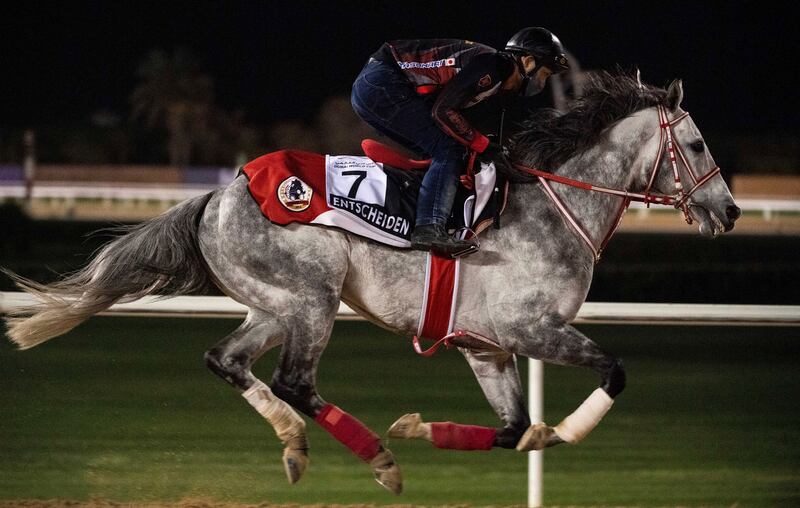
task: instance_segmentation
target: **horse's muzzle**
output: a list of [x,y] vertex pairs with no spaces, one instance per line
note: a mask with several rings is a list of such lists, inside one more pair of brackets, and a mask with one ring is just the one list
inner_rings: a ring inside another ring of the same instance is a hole
[[725,226],[725,232],[731,231],[734,227],[734,223],[741,215],[741,209],[734,204],[728,205],[725,211],[728,222]]
[[730,221],[734,221],[738,219],[741,215],[741,209],[734,204],[730,204],[726,209],[726,216]]

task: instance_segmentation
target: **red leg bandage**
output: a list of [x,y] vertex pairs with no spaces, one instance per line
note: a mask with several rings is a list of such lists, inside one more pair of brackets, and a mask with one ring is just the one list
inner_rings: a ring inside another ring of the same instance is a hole
[[364,461],[369,462],[378,454],[380,447],[380,437],[373,432],[357,419],[332,404],[326,404],[314,420],[319,424],[336,439],[346,446]]
[[496,429],[487,427],[457,424],[452,422],[436,422],[431,424],[432,436],[434,447],[445,449],[470,450],[490,450],[494,443],[496,435]]

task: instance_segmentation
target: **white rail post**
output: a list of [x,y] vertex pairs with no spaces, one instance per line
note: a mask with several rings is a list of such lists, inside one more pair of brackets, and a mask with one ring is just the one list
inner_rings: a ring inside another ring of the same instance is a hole
[[[533,424],[544,421],[544,393],[543,389],[544,377],[544,366],[540,360],[528,359],[528,377],[529,409],[530,419]],[[542,506],[543,490],[543,450],[529,452],[528,457],[528,508],[538,508]]]
[[26,206],[31,207],[31,202],[36,169],[35,139],[35,135],[34,131],[29,129],[25,131],[23,136],[24,148],[23,174],[25,186],[25,192],[24,197]]

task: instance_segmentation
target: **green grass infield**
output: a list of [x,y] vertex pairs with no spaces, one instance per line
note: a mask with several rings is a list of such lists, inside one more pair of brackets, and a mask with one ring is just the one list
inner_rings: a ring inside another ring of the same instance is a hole
[[[405,492],[397,498],[376,485],[368,467],[313,423],[309,423],[311,465],[303,479],[292,487],[286,482],[280,458],[282,447],[268,424],[231,388],[204,368],[203,352],[238,325],[236,320],[186,319],[95,318],[68,335],[28,351],[18,352],[4,338],[0,347],[0,501],[39,499],[100,500],[134,503],[196,499],[233,503],[467,505],[476,506],[525,505],[527,484],[527,455],[509,449],[486,452],[442,451],[422,441],[389,442],[405,476]],[[769,328],[586,326],[581,329],[626,362],[629,386],[597,429],[577,446],[564,445],[545,451],[544,504],[566,506],[800,506],[800,380],[796,368],[800,345],[798,328]],[[362,420],[380,434],[404,412],[421,412],[426,421],[445,421],[494,426],[498,422],[461,355],[455,350],[442,351],[430,359],[415,356],[408,341],[362,322],[340,322],[322,359],[318,384],[321,395]],[[578,406],[597,385],[596,375],[579,369],[549,366],[545,370],[546,420],[553,425]],[[272,350],[255,366],[255,373],[268,382],[277,354]]]

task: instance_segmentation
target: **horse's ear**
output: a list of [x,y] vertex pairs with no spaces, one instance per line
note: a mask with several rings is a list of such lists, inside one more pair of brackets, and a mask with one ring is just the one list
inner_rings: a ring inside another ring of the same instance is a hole
[[683,98],[683,93],[682,82],[679,78],[670,84],[667,91],[667,105],[669,110],[673,111],[677,109],[682,102]]

